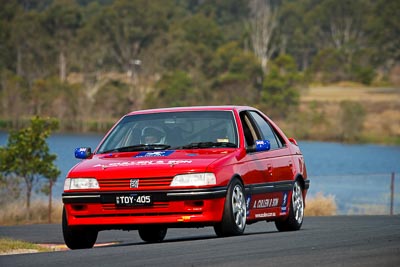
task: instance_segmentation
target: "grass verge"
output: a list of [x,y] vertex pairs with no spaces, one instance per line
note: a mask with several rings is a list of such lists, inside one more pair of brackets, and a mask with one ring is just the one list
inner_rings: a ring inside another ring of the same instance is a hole
[[332,216],[337,214],[337,207],[335,199],[335,197],[331,195],[325,196],[321,193],[319,192],[313,197],[308,197],[306,201],[305,216]]
[[48,203],[43,200],[37,200],[32,202],[31,207],[31,213],[30,217],[27,216],[26,205],[24,201],[20,200],[8,204],[2,205],[2,208],[0,210],[0,225],[8,226],[9,225],[39,224],[54,223],[61,223],[62,209],[62,205],[61,201],[54,203],[52,209],[52,210],[49,222],[48,207]]
[[8,255],[15,254],[28,253],[47,252],[54,251],[50,248],[48,248],[40,245],[34,244],[28,242],[6,238],[0,238],[0,255]]

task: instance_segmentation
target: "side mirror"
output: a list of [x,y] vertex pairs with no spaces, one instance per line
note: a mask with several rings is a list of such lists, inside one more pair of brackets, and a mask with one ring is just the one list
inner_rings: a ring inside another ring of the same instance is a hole
[[298,146],[298,145],[297,141],[293,138],[289,138],[289,141],[295,145]]
[[91,148],[89,147],[82,147],[80,148],[76,148],[75,151],[75,158],[80,159],[86,159],[92,156]]
[[270,149],[270,141],[268,140],[256,140],[255,142],[255,146],[249,147],[246,151],[250,153],[252,152],[256,152],[269,151]]

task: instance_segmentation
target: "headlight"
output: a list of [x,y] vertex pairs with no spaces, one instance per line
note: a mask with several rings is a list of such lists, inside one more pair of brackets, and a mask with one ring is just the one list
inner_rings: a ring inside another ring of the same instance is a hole
[[64,187],[64,191],[69,190],[89,189],[98,189],[100,188],[98,182],[95,178],[68,178],[65,180]]
[[194,174],[190,174],[176,175],[174,178],[171,183],[171,186],[198,186],[211,185],[215,185],[216,183],[216,178],[214,174],[212,173],[192,173]]

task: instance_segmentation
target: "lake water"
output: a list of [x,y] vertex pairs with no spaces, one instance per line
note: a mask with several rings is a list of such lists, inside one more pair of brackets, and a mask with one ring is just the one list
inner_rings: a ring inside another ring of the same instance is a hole
[[[387,146],[367,144],[359,144],[353,145],[323,142],[299,142],[306,161],[309,178],[311,182],[309,196],[315,196],[318,192],[334,196],[339,209],[339,214],[360,213],[389,214],[391,172],[395,174],[395,213],[400,213],[400,146]],[[93,134],[56,134],[47,139],[51,152],[58,155],[56,164],[62,172],[54,188],[54,198],[61,199],[64,178],[70,168],[80,161],[74,158],[74,151],[76,147],[87,146],[95,149],[103,135]],[[0,131],[0,147],[7,144],[7,134]]]

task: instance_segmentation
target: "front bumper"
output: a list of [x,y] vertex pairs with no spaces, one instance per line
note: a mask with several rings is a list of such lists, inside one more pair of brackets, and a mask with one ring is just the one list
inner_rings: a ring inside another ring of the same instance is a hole
[[[62,198],[67,214],[68,225],[72,226],[87,225],[91,225],[106,228],[130,228],[134,229],[136,225],[151,224],[167,224],[171,225],[176,224],[189,223],[203,225],[212,224],[220,221],[222,217],[227,189],[226,187],[219,187],[207,189],[174,190],[161,192],[155,191],[100,192],[94,193],[89,192],[69,193],[63,193]],[[115,204],[115,199],[117,195],[133,193],[142,194],[151,194],[153,199],[152,206],[147,206],[119,207]]]

